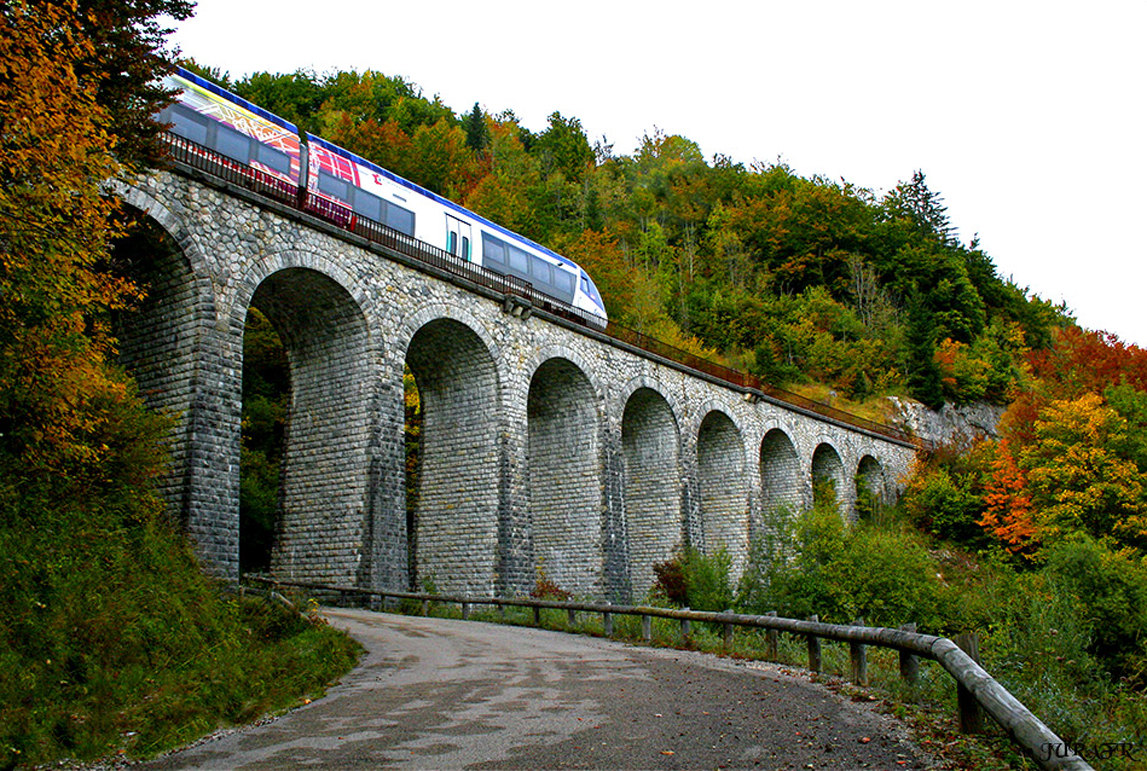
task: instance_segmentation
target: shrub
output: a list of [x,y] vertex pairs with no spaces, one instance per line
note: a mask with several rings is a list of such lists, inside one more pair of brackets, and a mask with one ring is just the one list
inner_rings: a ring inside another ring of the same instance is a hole
[[862,615],[869,624],[894,626],[913,620],[923,628],[936,628],[941,620],[937,608],[939,593],[934,562],[915,536],[864,524],[848,527],[834,505],[821,504],[753,543],[737,601],[743,610],[758,614],[776,610],[781,615],[800,619],[815,613],[824,621],[847,623]]
[[723,611],[733,606],[734,596],[730,581],[731,557],[723,546],[708,556],[690,545],[676,549],[671,559],[653,566],[656,580],[651,594],[678,606],[688,607],[694,610]]
[[1090,538],[1082,537],[1075,541],[1058,544],[1044,551],[1047,561],[1043,572],[1049,583],[1072,597],[1081,622],[1086,624],[1090,637],[1089,651],[1117,678],[1127,678],[1144,686],[1147,673],[1147,572],[1142,563],[1129,557],[1126,551],[1115,552]]
[[985,543],[985,535],[979,523],[984,507],[983,501],[973,488],[973,480],[971,474],[961,474],[938,462],[917,469],[910,479],[901,499],[903,509],[918,527],[943,539],[975,546]]

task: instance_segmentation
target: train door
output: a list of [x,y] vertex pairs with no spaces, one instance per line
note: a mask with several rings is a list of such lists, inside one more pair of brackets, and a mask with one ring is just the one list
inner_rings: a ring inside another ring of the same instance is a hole
[[467,261],[472,261],[471,248],[472,241],[470,224],[447,214],[446,219],[447,228],[446,251]]

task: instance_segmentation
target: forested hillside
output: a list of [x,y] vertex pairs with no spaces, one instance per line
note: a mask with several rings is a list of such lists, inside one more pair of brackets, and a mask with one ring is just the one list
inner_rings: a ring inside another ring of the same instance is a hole
[[743,165],[721,155],[706,159],[694,141],[655,130],[645,135],[634,155],[616,155],[604,139],[591,144],[578,119],[553,113],[543,131],[523,127],[511,111],[490,116],[478,104],[461,116],[405,79],[374,72],[254,74],[237,81],[191,62],[189,68],[313,132],[580,262],[596,280],[613,320],[692,351],[714,357],[782,386],[818,382],[853,400],[884,393],[907,393],[932,406],[980,400],[1004,403],[1022,379],[1024,354],[1049,345],[1053,331],[1069,322],[1063,309],[1029,296],[1023,288],[998,275],[989,254],[958,239],[939,194],[929,189],[923,172],[906,170],[908,179],[883,196],[849,182],[803,177],[784,163]]

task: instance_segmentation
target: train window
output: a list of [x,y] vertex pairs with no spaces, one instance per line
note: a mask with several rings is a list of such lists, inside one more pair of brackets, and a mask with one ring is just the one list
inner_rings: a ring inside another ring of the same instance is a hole
[[471,256],[470,251],[470,240],[467,236],[463,236],[462,241],[462,256],[465,260],[470,261]]
[[229,127],[220,124],[216,126],[217,130],[214,148],[222,154],[245,164],[249,163],[251,159],[252,140],[247,136]]
[[345,201],[350,199],[349,187],[348,183],[324,171],[320,171],[318,181],[318,189],[322,192]]
[[384,201],[379,197],[360,189],[356,189],[353,200],[353,208],[356,213],[381,224],[385,222],[383,211]]
[[256,156],[255,160],[273,170],[285,175],[290,175],[291,161],[290,156],[283,152],[275,148],[261,144],[255,144]]
[[446,251],[452,255],[456,255],[457,243],[457,234],[451,230],[447,235],[447,242]]
[[539,283],[549,286],[554,284],[552,264],[538,258],[532,258],[530,261],[530,275]]
[[555,268],[554,273],[554,285],[562,299],[572,300],[575,290],[576,281],[574,275],[559,268]]
[[393,229],[413,237],[415,233],[415,213],[392,203],[388,203],[386,207],[386,224]]
[[486,233],[483,233],[483,264],[489,266],[499,272],[504,272],[506,268],[506,251],[504,243]]
[[171,130],[174,133],[200,145],[208,145],[208,119],[191,109],[181,104],[175,103],[161,113],[159,118],[160,122],[173,124]]
[[529,276],[529,255],[525,252],[511,245],[507,245],[507,250],[509,253],[509,266],[512,271],[517,273],[523,277]]

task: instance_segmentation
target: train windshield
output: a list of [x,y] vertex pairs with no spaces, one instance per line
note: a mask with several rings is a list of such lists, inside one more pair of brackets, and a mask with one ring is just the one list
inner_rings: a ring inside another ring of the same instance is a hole
[[588,274],[582,271],[582,290],[599,306],[604,307],[604,303],[596,286]]

